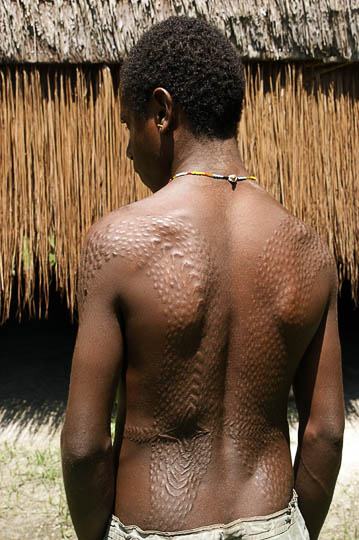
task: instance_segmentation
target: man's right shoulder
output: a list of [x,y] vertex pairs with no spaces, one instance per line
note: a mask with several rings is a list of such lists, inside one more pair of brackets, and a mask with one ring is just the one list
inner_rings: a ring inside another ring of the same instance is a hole
[[259,258],[257,271],[260,276],[260,285],[264,296],[269,295],[278,315],[283,322],[302,326],[311,323],[312,319],[323,312],[332,296],[336,291],[336,267],[333,256],[328,247],[315,230],[287,212],[282,212],[276,224],[271,229],[267,237],[263,241],[264,246]]

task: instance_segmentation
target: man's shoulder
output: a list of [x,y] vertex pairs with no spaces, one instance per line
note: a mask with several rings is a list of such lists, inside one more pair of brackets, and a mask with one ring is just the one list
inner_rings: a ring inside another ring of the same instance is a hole
[[264,242],[265,246],[260,258],[259,267],[262,289],[270,293],[278,312],[284,320],[294,322],[303,321],[311,317],[312,313],[321,312],[327,304],[330,297],[336,289],[336,267],[334,259],[326,243],[312,227],[285,211],[278,215],[278,222],[270,230]]
[[86,234],[82,250],[79,277],[80,305],[82,299],[96,290],[101,290],[101,294],[118,291],[121,284],[129,283],[132,277],[136,275],[136,271],[144,266],[153,259],[153,253],[158,243],[163,243],[163,237],[167,230],[171,229],[168,219],[155,212],[153,205],[135,203],[120,208],[107,214],[94,223]]
[[325,239],[317,232],[313,226],[303,221],[290,212],[269,193],[257,185],[251,192],[247,211],[256,218],[248,220],[248,229],[252,242],[252,250],[254,254],[264,250],[274,257],[288,261],[300,258],[303,264],[308,260],[307,256],[310,251],[321,265],[333,265],[334,260]]
[[317,231],[314,227],[306,223],[291,213],[281,204],[269,197],[267,203],[263,208],[261,217],[263,226],[260,235],[261,242],[265,244],[265,250],[282,258],[293,259],[300,258],[304,264],[310,251],[322,265],[332,265],[334,260],[327,243]]
[[85,238],[85,244],[90,241],[91,241],[102,233],[107,232],[111,232],[112,229],[122,223],[126,223],[138,217],[140,217],[146,214],[146,210],[150,211],[152,205],[147,203],[147,205],[145,200],[141,200],[121,207],[106,214],[93,223],[87,232]]
[[113,260],[116,265],[121,264],[123,272],[126,268],[130,271],[146,264],[159,249],[167,248],[176,241],[181,242],[182,236],[190,234],[180,211],[168,211],[163,207],[155,202],[145,200],[125,206],[106,215],[99,220],[91,227],[86,236],[83,250],[82,265],[94,272],[94,266],[98,269]]
[[288,212],[285,212],[281,218],[272,236],[273,242],[282,247],[287,258],[300,262],[305,266],[314,266],[320,268],[328,268],[334,265],[334,258],[326,242],[314,228]]

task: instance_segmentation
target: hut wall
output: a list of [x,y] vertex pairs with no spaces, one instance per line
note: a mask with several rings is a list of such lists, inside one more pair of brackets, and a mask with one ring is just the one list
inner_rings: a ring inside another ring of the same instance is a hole
[[[0,71],[0,321],[6,320],[9,315],[12,295],[19,314],[43,315],[48,307],[50,282],[55,281],[57,289],[63,293],[71,312],[75,311],[76,276],[83,237],[92,223],[105,213],[149,194],[137,177],[126,155],[127,135],[120,122],[120,106],[118,92],[118,68],[105,66],[2,66]],[[359,188],[359,91],[358,66],[321,66],[297,64],[248,64],[246,105],[239,131],[238,143],[245,163],[251,174],[292,212],[314,227],[329,244],[338,262],[340,281],[351,280],[353,298],[358,302],[359,220],[358,192]]]

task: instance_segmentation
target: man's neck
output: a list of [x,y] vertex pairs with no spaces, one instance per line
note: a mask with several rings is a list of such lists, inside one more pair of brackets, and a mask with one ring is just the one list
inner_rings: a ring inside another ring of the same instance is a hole
[[171,177],[181,172],[188,171],[199,171],[227,175],[227,174],[248,175],[241,160],[238,149],[237,141],[234,137],[230,139],[223,140],[217,139],[197,139],[193,137],[187,137],[181,140],[181,144],[177,145],[172,164],[171,171]]

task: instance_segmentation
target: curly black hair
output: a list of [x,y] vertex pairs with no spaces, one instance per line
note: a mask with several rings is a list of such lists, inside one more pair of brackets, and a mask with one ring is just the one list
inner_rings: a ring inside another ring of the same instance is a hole
[[236,135],[241,114],[245,83],[242,67],[238,54],[232,45],[218,29],[200,19],[179,16],[175,16],[155,25],[140,38],[123,63],[121,70],[121,91],[128,101],[133,111],[138,116],[146,118],[147,105],[155,87],[163,87],[171,94],[173,99],[181,108],[185,114],[191,131],[197,136],[203,136],[225,139]]

